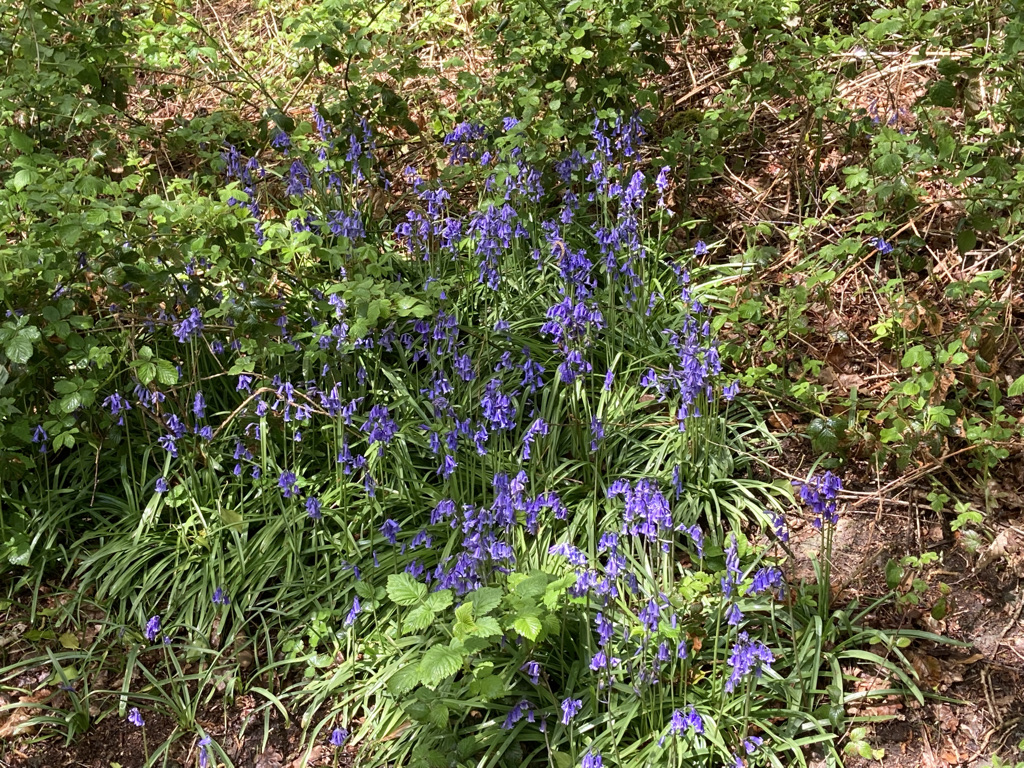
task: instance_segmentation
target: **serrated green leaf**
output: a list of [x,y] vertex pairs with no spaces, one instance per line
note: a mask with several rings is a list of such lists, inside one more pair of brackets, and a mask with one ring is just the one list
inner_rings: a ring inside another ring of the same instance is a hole
[[431,612],[436,614],[448,608],[453,603],[453,594],[451,590],[441,590],[429,594],[424,603],[424,607]]
[[418,631],[425,629],[431,625],[435,620],[435,615],[425,604],[417,607],[410,611],[405,617],[403,621],[403,632]]
[[395,603],[402,606],[410,606],[420,604],[427,597],[427,586],[417,581],[408,573],[401,573],[388,576],[387,589],[388,597]]
[[473,634],[478,637],[484,637],[499,636],[502,634],[502,630],[496,618],[488,616],[484,616],[476,620]]
[[427,651],[419,665],[419,676],[422,683],[429,686],[435,686],[446,678],[452,676],[461,668],[463,659],[461,653],[449,646],[434,646]]
[[466,596],[472,604],[476,616],[484,616],[499,605],[504,592],[500,588],[492,587],[484,587],[473,591]]
[[414,663],[404,666],[392,675],[388,680],[386,685],[390,693],[394,696],[399,697],[416,687],[420,681],[419,665]]
[[515,618],[512,624],[512,628],[522,636],[532,641],[537,639],[543,627],[539,616],[534,613],[525,613]]
[[543,595],[548,585],[549,577],[547,573],[543,571],[534,571],[515,585],[515,594],[524,598],[531,598]]

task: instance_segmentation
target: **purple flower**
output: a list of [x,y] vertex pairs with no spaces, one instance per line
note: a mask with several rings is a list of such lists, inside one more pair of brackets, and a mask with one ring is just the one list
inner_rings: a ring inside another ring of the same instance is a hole
[[168,484],[166,480],[163,476],[157,478],[155,485],[155,491],[160,494],[167,492],[169,488]]
[[215,590],[212,597],[213,604],[226,605],[230,604],[230,600],[225,593],[223,587],[218,586]]
[[335,747],[338,748],[342,746],[348,738],[350,732],[346,729],[340,727],[333,730],[330,739],[330,744]]
[[774,534],[781,542],[785,543],[789,541],[789,534],[785,516],[782,512],[774,513],[769,510],[767,513],[771,519]]
[[279,477],[278,484],[282,491],[283,498],[289,498],[298,494],[297,477],[293,472],[287,471],[283,471]]
[[561,721],[562,725],[569,725],[573,717],[578,714],[582,707],[582,699],[577,699],[575,700],[570,697],[562,701],[561,706],[563,714]]
[[321,503],[315,496],[310,496],[306,498],[305,506],[308,516],[315,521],[322,519]]
[[894,249],[894,247],[881,237],[876,237],[871,240],[871,245],[878,251],[880,255],[889,255]]
[[756,736],[751,736],[743,742],[744,749],[747,755],[753,754],[763,743],[763,738]]
[[540,664],[536,661],[529,661],[520,666],[520,671],[525,672],[533,684],[535,685],[539,684]]
[[209,756],[208,749],[213,740],[208,736],[203,736],[199,742],[199,758],[200,768],[207,768],[209,761]]
[[205,417],[206,402],[202,391],[197,391],[194,398],[193,409],[193,413],[197,419],[201,419]]
[[144,727],[145,722],[138,708],[134,707],[129,711],[127,719],[129,723],[137,727]]
[[155,615],[149,619],[144,630],[144,634],[147,640],[154,642],[160,634],[161,628],[161,619],[159,615]]
[[202,335],[204,325],[200,311],[196,308],[192,308],[187,317],[174,324],[173,329],[173,334],[180,343],[186,343],[191,340]]
[[737,641],[733,646],[729,660],[731,671],[725,685],[726,692],[733,692],[738,684],[749,674],[753,673],[755,677],[760,677],[763,668],[770,668],[770,664],[774,661],[774,656],[765,644],[757,640],[751,640],[747,632],[740,632]]
[[124,426],[124,419],[123,412],[131,410],[131,406],[125,398],[118,393],[114,392],[104,400],[104,406],[108,408],[112,416],[119,416],[116,424]]
[[793,485],[798,486],[801,499],[813,510],[815,517],[813,523],[814,527],[820,529],[823,524],[834,525],[838,523],[837,503],[836,499],[839,492],[843,487],[841,479],[830,471],[826,471],[824,475],[811,477],[807,482],[793,481]]
[[521,720],[523,716],[528,714],[528,717],[532,718],[531,705],[527,700],[523,699],[510,709],[504,722],[501,727],[505,730],[511,730],[517,722]]
[[703,240],[698,240],[694,247],[694,256],[699,257],[705,256],[708,252],[708,248],[706,244]]
[[344,620],[344,626],[348,627],[354,624],[359,613],[360,613],[361,607],[360,601],[358,597],[354,598],[352,607]]
[[368,441],[371,445],[378,443],[378,456],[384,456],[384,446],[390,443],[398,431],[397,423],[391,418],[387,407],[383,405],[376,405],[371,409],[367,420],[362,427],[362,431],[369,434]]
[[401,528],[399,523],[393,519],[388,518],[379,529],[381,533],[390,544],[396,545],[397,541],[397,534],[400,532]]
[[731,544],[726,548],[726,574],[721,580],[722,593],[727,597],[731,596],[733,592],[733,588],[740,583],[741,577],[741,573],[739,565],[738,545],[735,534],[731,534]]
[[243,373],[239,374],[236,389],[236,391],[243,391],[247,392],[251,391],[253,380],[253,375]]
[[40,453],[45,453],[47,448],[46,443],[48,439],[48,435],[44,428],[40,425],[36,425],[33,430],[32,438],[32,442],[36,444],[40,444]]
[[603,763],[602,756],[598,753],[588,750],[584,755],[581,762],[581,768],[603,768]]

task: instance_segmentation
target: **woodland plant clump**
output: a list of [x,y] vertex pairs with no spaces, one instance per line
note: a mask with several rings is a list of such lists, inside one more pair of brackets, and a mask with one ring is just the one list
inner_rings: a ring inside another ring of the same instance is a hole
[[[549,158],[510,117],[497,129],[464,122],[446,136],[447,167],[436,182],[409,168],[400,180],[385,173],[369,125],[332,126],[314,106],[308,119],[257,156],[226,146],[222,158],[227,184],[215,206],[234,242],[230,247],[159,252],[138,285],[122,285],[124,300],[98,310],[97,333],[131,335],[131,348],[77,406],[54,418],[26,391],[22,410],[39,415],[33,435],[45,479],[74,462],[74,449],[47,442],[70,421],[106,435],[114,447],[95,472],[124,486],[93,500],[95,527],[81,540],[79,576],[103,598],[130,605],[138,640],[163,648],[165,662],[215,652],[248,623],[278,646],[260,651],[307,672],[278,698],[306,709],[302,724],[375,758],[433,765],[484,759],[565,765],[778,765],[778,754],[830,739],[829,724],[808,709],[820,691],[801,682],[810,661],[793,656],[803,621],[779,602],[787,587],[778,563],[743,534],[775,486],[744,478],[728,411],[739,390],[721,363],[710,312],[686,255],[666,251],[668,169],[652,175],[640,156],[645,130],[637,117],[598,117],[590,141]],[[821,523],[835,524],[837,477],[804,485],[804,500],[824,499]],[[374,191],[402,189],[401,207],[382,219],[374,209]]]

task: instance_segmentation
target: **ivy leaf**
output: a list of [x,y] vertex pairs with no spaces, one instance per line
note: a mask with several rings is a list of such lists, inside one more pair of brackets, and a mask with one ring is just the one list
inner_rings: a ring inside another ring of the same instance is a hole
[[417,582],[409,573],[401,573],[388,576],[387,593],[390,599],[395,603],[402,606],[410,606],[420,604],[427,597],[427,588],[424,584]]
[[462,667],[462,655],[456,650],[447,646],[434,646],[427,651],[419,665],[419,676],[422,683],[429,686],[435,686],[446,678],[452,676]]

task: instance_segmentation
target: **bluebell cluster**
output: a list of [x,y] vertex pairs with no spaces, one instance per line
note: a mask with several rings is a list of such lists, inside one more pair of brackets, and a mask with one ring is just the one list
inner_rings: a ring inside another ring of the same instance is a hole
[[[545,668],[547,658],[511,632],[500,641],[514,656],[514,689],[499,721],[505,729],[574,727],[599,708],[611,688],[647,695],[689,680],[703,631],[701,605],[685,606],[651,575],[661,568],[707,568],[706,531],[683,504],[691,454],[672,454],[661,466],[628,467],[585,499],[573,477],[554,478],[541,468],[567,450],[566,433],[574,433],[583,456],[571,457],[588,467],[622,447],[629,428],[602,406],[645,390],[665,409],[665,434],[682,445],[688,425],[713,418],[739,391],[723,370],[708,308],[696,297],[684,260],[648,252],[651,217],[666,217],[671,171],[663,167],[652,184],[639,157],[645,132],[637,117],[595,122],[591,150],[571,149],[552,163],[537,166],[501,139],[521,128],[509,120],[495,133],[471,122],[458,125],[442,141],[454,172],[474,166],[483,176],[478,202],[467,211],[458,192],[408,169],[402,181],[409,204],[390,225],[371,225],[368,189],[392,184],[377,164],[373,135],[364,122],[347,133],[334,128],[315,107],[309,113],[314,132],[303,138],[276,132],[271,139],[281,167],[225,150],[226,176],[243,194],[230,202],[254,222],[258,244],[270,248],[278,237],[321,237],[338,260],[309,267],[307,301],[298,307],[283,290],[265,300],[262,323],[273,330],[283,363],[270,368],[224,311],[245,297],[239,294],[167,307],[148,321],[183,355],[208,352],[231,372],[228,387],[132,383],[101,401],[113,424],[135,419],[156,427],[163,467],[152,483],[158,494],[186,481],[194,451],[223,456],[224,477],[261,502],[267,501],[312,535],[344,526],[359,536],[338,592],[345,595],[342,625],[355,637],[377,619],[373,603],[352,585],[401,569],[431,590],[450,590],[457,600],[516,571],[539,535],[554,543],[539,555],[546,569],[572,575],[567,598],[589,634],[581,681],[571,696]],[[729,692],[754,683],[775,661],[771,650],[748,634],[757,626],[745,613],[754,597],[769,599],[784,588],[780,571],[770,566],[745,574],[735,536],[727,545],[720,593],[710,581],[716,611],[736,641],[719,688]],[[380,316],[359,336],[352,331],[367,315],[348,290],[372,283],[354,252],[370,241],[395,260],[389,286],[416,300],[424,312]],[[674,697],[650,743],[700,744],[703,749],[707,701]],[[660,351],[640,364],[617,354],[615,318],[645,318]],[[599,523],[589,544],[574,540],[572,518],[596,506]],[[410,485],[431,502],[417,515],[401,505],[405,490]],[[601,752],[593,745],[582,758],[592,768],[603,766]],[[545,407],[557,397],[566,403],[557,423]],[[162,632],[156,615],[144,631],[151,642]],[[272,226],[271,212],[284,209],[286,226]],[[341,747],[349,733],[339,727],[330,742]],[[835,484],[830,480],[812,492],[826,498]],[[212,601],[227,606],[226,590],[218,586]],[[272,441],[286,450],[260,451],[258,445]],[[189,278],[199,284],[202,270],[198,264]],[[526,317],[510,307],[535,306]]]

